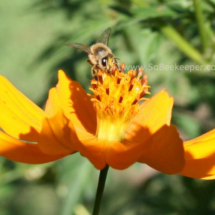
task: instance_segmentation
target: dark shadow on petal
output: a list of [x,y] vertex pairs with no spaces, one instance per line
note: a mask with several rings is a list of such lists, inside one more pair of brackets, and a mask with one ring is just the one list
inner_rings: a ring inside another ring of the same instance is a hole
[[[74,85],[72,82],[69,87],[71,92],[70,97],[71,103],[69,104],[75,112],[73,112],[82,124],[86,130],[88,132],[94,134],[96,133],[97,122],[96,117],[96,113],[93,107],[93,103],[90,101],[90,97],[85,93],[86,94],[80,94],[80,90],[83,89],[79,84],[74,86]],[[76,95],[81,95],[79,96]]]
[[130,135],[129,141],[136,143],[139,143],[134,146],[140,148],[139,155],[140,155],[138,161],[142,163],[145,163],[157,170],[167,174],[175,174],[182,170],[184,166],[184,153],[183,142],[179,136],[178,131],[177,133],[176,127],[164,125],[155,133],[151,134],[147,127],[143,127],[139,124],[135,124],[135,129],[132,129],[132,133],[128,134]]

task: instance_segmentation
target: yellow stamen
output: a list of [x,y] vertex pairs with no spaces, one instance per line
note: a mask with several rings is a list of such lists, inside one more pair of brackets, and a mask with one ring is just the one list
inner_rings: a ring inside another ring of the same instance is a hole
[[125,131],[128,124],[132,118],[139,110],[139,106],[138,101],[143,100],[142,96],[145,94],[148,94],[148,88],[149,88],[146,74],[142,75],[144,70],[139,70],[138,75],[136,71],[130,70],[127,74],[123,73],[124,63],[120,69],[113,68],[111,74],[109,74],[106,72],[99,70],[96,76],[97,80],[93,79],[91,82],[91,86],[90,89],[93,93],[92,97],[92,101],[96,110],[97,114],[97,130],[96,135],[98,139],[103,139],[111,141],[120,141],[124,140]]

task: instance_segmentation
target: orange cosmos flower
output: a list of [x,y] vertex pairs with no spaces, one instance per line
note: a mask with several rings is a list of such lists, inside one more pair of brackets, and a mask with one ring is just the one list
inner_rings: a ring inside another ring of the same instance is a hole
[[[76,152],[89,159],[97,169],[102,169],[107,165],[117,169],[124,169],[136,162],[145,163],[161,172],[169,174],[179,173],[193,177],[197,177],[202,178],[211,176],[211,172],[203,171],[199,174],[192,170],[192,166],[195,165],[195,157],[190,156],[190,150],[197,156],[199,152],[195,153],[197,149],[188,146],[194,142],[190,142],[185,143],[186,157],[186,164],[184,157],[184,147],[175,126],[170,125],[173,103],[173,99],[163,90],[140,105],[138,103],[144,94],[148,93],[147,76],[142,76],[142,70],[136,75],[135,71],[129,71],[127,75],[114,69],[111,75],[101,71],[98,72],[97,80],[93,79],[90,88],[93,94],[89,96],[80,85],[79,83],[68,78],[61,69],[58,73],[59,81],[55,88],[50,89],[49,96],[44,111],[42,110],[11,85],[7,79],[0,75],[0,127],[4,130],[0,132],[0,154],[5,157],[14,161],[35,164],[44,163],[56,160]],[[208,155],[205,151],[205,156]],[[200,144],[202,140],[200,137]]]

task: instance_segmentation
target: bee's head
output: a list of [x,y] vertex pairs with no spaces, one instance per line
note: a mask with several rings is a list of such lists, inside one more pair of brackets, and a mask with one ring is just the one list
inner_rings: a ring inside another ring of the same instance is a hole
[[108,54],[108,55],[100,59],[99,65],[102,70],[110,71],[112,67],[115,63],[116,62],[115,58],[113,54]]

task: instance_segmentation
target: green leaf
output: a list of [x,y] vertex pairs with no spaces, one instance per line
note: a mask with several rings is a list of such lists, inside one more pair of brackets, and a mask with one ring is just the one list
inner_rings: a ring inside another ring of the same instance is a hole
[[[63,161],[65,162],[63,167],[62,169],[62,165],[60,169],[59,175],[61,175],[61,183],[67,184],[68,193],[65,199],[65,201],[62,208],[61,215],[71,215],[77,205],[80,204],[81,199],[83,199],[84,194],[88,187],[91,179],[92,179],[92,175],[95,169],[94,168],[90,162],[82,157],[77,155],[72,155],[68,157]],[[62,174],[60,173],[62,170]]]
[[168,7],[161,5],[159,6],[146,7],[135,9],[132,11],[133,17],[129,17],[122,21],[118,27],[116,28],[119,29],[125,27],[125,26],[134,24],[139,22],[148,20],[156,18],[165,17],[176,17],[178,14],[173,10]]

